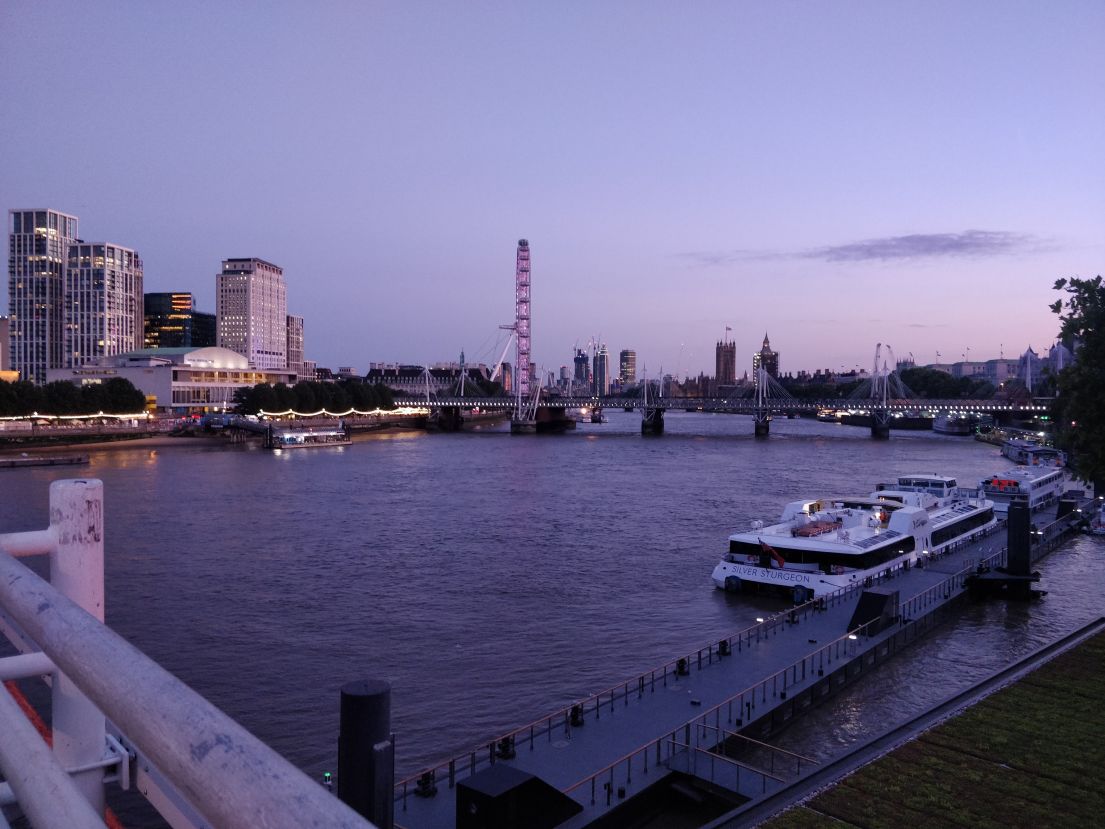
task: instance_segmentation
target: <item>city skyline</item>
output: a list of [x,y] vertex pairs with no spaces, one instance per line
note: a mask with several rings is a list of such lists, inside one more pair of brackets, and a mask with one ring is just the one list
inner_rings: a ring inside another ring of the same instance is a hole
[[[613,350],[633,345],[640,375],[709,373],[726,326],[741,355],[752,355],[766,329],[785,356],[785,371],[868,368],[877,341],[922,363],[1046,351],[1056,337],[1053,280],[1100,273],[1105,222],[1105,164],[1094,142],[1105,122],[1095,78],[1105,75],[1105,60],[1096,46],[1105,25],[1101,4],[1072,2],[1053,8],[1008,3],[999,15],[981,4],[859,4],[848,8],[709,6],[679,12],[629,6],[333,7],[323,14],[287,3],[259,9],[200,3],[186,8],[100,8],[15,1],[0,10],[0,84],[13,117],[0,122],[0,188],[10,209],[32,204],[80,216],[84,239],[118,238],[143,255],[146,291],[191,291],[199,308],[215,308],[213,271],[226,256],[242,253],[280,263],[308,332],[306,358],[326,367],[382,361],[433,363],[465,350],[471,362],[495,363],[501,325],[513,322],[515,242],[527,237],[533,249],[533,359],[545,372],[570,363],[573,345],[596,335]],[[126,104],[126,130],[96,101],[103,88]],[[237,60],[242,33],[253,31],[267,44],[247,62]],[[108,38],[134,45],[105,53],[95,46]],[[40,90],[65,87],[65,107]],[[47,30],[52,59],[41,61]]]

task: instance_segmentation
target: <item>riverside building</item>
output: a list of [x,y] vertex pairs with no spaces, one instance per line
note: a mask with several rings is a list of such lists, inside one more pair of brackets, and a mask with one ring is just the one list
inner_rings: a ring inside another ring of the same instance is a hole
[[288,315],[286,319],[286,343],[287,365],[288,370],[295,373],[297,377],[314,380],[313,375],[307,378],[304,363],[304,320],[302,316]]
[[218,346],[245,356],[250,367],[261,369],[284,369],[288,366],[287,349],[287,312],[286,289],[282,268],[258,258],[235,258],[223,260],[221,273],[217,274],[216,309]]
[[147,293],[144,297],[144,348],[212,347],[216,345],[216,318],[214,314],[195,311],[193,294],[186,292],[171,292],[167,293]]
[[226,411],[232,408],[235,391],[261,383],[273,384],[294,382],[294,375],[283,368],[276,370],[262,370],[251,367],[245,357],[223,348],[213,347],[202,348],[183,347],[175,348],[142,349],[98,358],[91,363],[77,367],[48,370],[46,381],[67,381],[79,386],[91,383],[100,383],[116,377],[127,379],[147,397],[159,412],[183,414]]
[[69,255],[69,246],[77,241],[78,217],[44,208],[9,211],[9,265],[10,359],[12,369],[18,371],[22,379],[43,383],[48,369],[62,366],[65,352],[65,273]]
[[735,341],[720,341],[716,343],[715,356],[715,378],[717,386],[733,386],[736,381],[736,348]]
[[77,240],[69,245],[64,280],[64,345],[63,366],[69,368],[80,366],[100,358],[131,351],[141,346],[144,334],[143,273],[142,261],[134,250],[109,242],[89,243]]

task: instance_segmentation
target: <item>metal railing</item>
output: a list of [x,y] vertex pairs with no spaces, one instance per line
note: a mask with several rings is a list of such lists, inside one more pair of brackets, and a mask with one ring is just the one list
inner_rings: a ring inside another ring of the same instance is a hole
[[[588,719],[601,720],[603,713],[612,714],[619,703],[624,707],[661,687],[730,656],[776,636],[789,625],[799,624],[813,614],[820,614],[851,600],[865,589],[888,581],[905,571],[902,565],[764,618],[764,620],[695,650],[691,650],[637,676],[561,708],[548,715],[497,737],[480,742],[477,748],[432,764],[396,782],[395,799],[405,804],[408,796],[420,788],[445,780],[451,789],[458,779],[473,775],[481,768],[492,765],[506,753],[525,747],[533,751],[539,738],[552,744],[555,734],[570,735],[574,722],[578,725]],[[925,563],[932,564],[954,550],[948,549],[937,555],[930,555]],[[1001,530],[999,526],[976,534],[980,538]]]
[[[655,752],[654,767],[661,764],[660,746],[675,734],[684,733],[686,745],[696,745],[692,741],[699,729],[714,729],[718,734],[725,730],[722,721],[740,728],[771,700],[784,700],[797,687],[804,688],[808,682],[820,679],[842,661],[849,661],[861,651],[858,641],[861,637],[867,637],[879,620],[874,620],[846,633],[788,666],[745,688],[692,718],[675,730],[632,751],[615,762],[614,767],[624,766],[627,780],[631,780],[633,759],[644,758],[642,772],[648,772],[647,756]],[[974,560],[937,584],[909,598],[899,606],[904,620],[905,608],[910,608],[914,614],[947,599],[965,589],[966,578],[980,566],[995,566],[1003,560],[1007,550],[1003,548],[996,553]],[[590,784],[593,792],[597,781],[612,772],[610,765],[566,788],[567,793]],[[843,594],[865,589],[861,584],[837,592]]]
[[[0,731],[3,735],[0,768],[21,808],[40,826],[103,826],[105,771],[127,787],[132,781],[174,827],[192,826],[249,827],[344,827],[366,829],[371,825],[316,782],[104,625],[103,486],[99,480],[54,481],[50,488],[50,525],[47,530],[0,535],[0,628],[24,655],[0,660],[0,676],[7,678],[34,676],[45,670],[52,671],[53,752],[27,739],[27,722],[6,692],[0,695]],[[50,582],[41,579],[13,556],[49,555]],[[78,799],[89,806],[80,818]],[[120,741],[110,736],[118,728]]]

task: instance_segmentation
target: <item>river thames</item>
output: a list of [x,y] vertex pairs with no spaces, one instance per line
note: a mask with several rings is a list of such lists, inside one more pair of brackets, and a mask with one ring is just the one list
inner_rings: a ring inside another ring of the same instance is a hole
[[[1011,466],[992,445],[925,432],[894,432],[889,441],[873,441],[865,429],[807,420],[774,420],[770,439],[754,440],[747,416],[669,413],[663,437],[640,437],[638,415],[615,411],[606,424],[586,424],[563,436],[509,436],[503,426],[466,434],[399,432],[360,437],[352,446],[278,453],[218,446],[113,449],[93,453],[83,475],[104,480],[108,624],[313,776],[336,769],[339,686],[350,679],[381,678],[391,681],[399,777],[749,625],[759,615],[785,607],[773,598],[730,595],[714,589],[709,577],[732,532],[778,516],[785,502],[805,496],[870,493],[877,483],[911,471],[955,475],[963,486]],[[781,735],[778,743],[822,759],[885,729],[1103,613],[1105,543],[1082,536],[1039,564],[1048,596],[1038,604],[979,604]],[[7,532],[45,527],[49,481],[74,476],[74,469],[36,468],[1,472],[0,529]]]

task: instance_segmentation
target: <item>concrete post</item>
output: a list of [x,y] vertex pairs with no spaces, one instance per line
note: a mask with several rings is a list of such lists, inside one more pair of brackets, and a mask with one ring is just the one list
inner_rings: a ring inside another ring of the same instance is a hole
[[[100,622],[104,621],[103,485],[100,480],[57,480],[50,485],[50,528],[57,538],[49,556],[51,584],[60,592]],[[62,767],[73,768],[96,763],[103,759],[105,748],[105,717],[64,674],[57,672],[52,691],[52,720],[54,753]],[[93,769],[73,775],[74,784],[98,814],[103,815],[105,804],[102,768]]]

